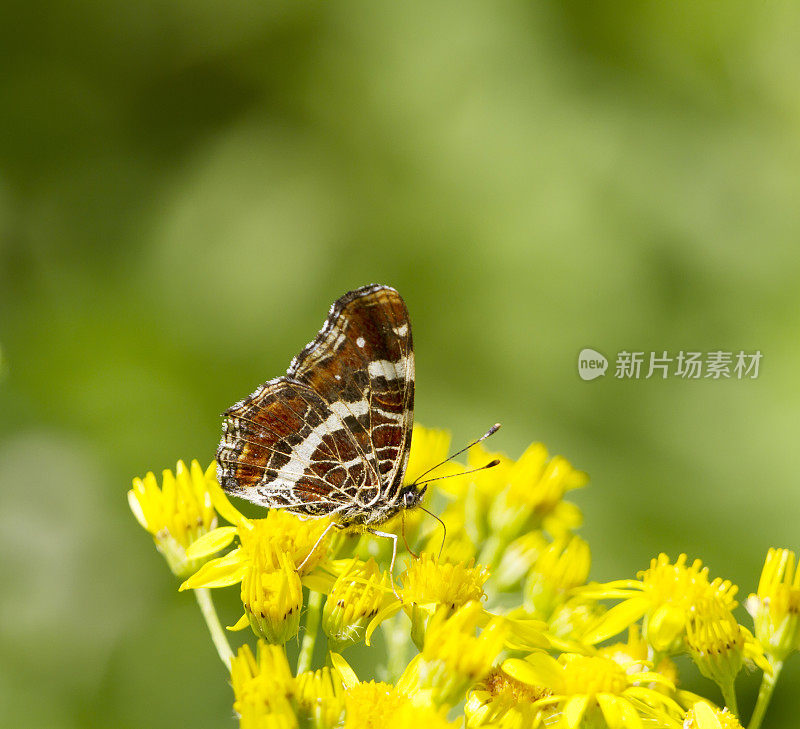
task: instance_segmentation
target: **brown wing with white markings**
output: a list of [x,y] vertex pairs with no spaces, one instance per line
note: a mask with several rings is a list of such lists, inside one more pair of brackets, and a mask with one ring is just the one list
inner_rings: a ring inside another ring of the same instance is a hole
[[395,509],[408,457],[413,417],[414,363],[410,324],[404,301],[395,290],[384,286],[368,286],[346,294],[335,302],[320,333],[292,362],[286,376],[269,382],[225,413],[223,436],[217,455],[220,480],[226,491],[261,504],[311,516],[338,513],[342,522],[369,523]]

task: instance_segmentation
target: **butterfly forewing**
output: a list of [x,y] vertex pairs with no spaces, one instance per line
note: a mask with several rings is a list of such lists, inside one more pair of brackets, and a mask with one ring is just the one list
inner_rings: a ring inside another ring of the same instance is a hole
[[349,293],[337,300],[317,337],[293,360],[286,376],[268,382],[250,396],[227,411],[218,456],[221,483],[228,492],[271,507],[279,507],[310,516],[338,514],[341,522],[376,523],[400,507],[397,502],[409,453],[413,415],[414,363],[410,324],[405,304],[395,289],[383,286],[369,286]]

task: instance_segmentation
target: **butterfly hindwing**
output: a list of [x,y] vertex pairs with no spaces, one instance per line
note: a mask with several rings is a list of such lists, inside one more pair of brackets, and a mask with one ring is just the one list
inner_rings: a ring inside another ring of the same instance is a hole
[[[272,508],[284,508],[310,515],[321,515],[332,513],[353,498],[359,484],[365,480],[366,474],[355,443],[324,401],[305,385],[282,377],[267,383],[249,397],[226,411],[223,426],[223,436],[217,455],[222,487],[230,493]],[[348,470],[341,463],[350,463]]]

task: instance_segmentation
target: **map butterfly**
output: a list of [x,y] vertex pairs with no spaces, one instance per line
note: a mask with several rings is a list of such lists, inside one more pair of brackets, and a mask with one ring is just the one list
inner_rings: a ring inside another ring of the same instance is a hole
[[220,485],[228,493],[267,507],[284,509],[302,517],[332,517],[331,527],[356,527],[394,540],[392,567],[396,551],[396,535],[374,529],[402,510],[420,506],[427,485],[403,483],[411,446],[414,396],[414,355],[410,322],[406,305],[396,289],[381,285],[369,285],[345,294],[335,302],[321,331],[292,361],[286,375],[271,380],[224,412],[223,435],[216,455]]

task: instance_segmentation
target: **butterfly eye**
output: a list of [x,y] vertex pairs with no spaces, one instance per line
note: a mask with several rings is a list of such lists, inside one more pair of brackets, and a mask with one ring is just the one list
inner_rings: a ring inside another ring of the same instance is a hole
[[405,508],[412,508],[420,503],[427,487],[426,485],[422,489],[418,490],[412,488],[405,493],[403,497],[403,504]]

